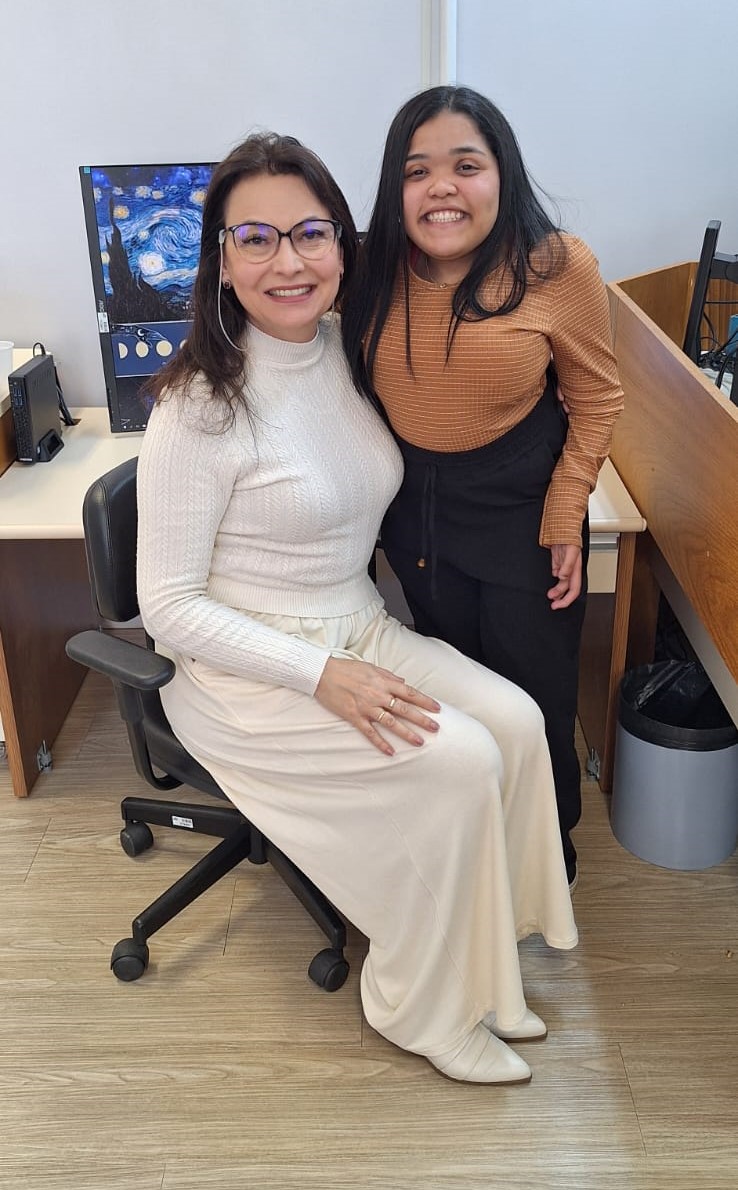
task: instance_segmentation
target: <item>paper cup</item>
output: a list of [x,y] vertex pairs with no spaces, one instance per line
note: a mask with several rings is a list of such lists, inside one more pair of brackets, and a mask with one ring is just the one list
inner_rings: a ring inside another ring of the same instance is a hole
[[0,399],[9,393],[8,375],[13,371],[13,354],[14,344],[12,341],[0,340]]

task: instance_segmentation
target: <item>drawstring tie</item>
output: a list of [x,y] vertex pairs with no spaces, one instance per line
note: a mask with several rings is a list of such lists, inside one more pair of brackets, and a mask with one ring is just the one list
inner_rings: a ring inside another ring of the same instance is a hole
[[436,570],[436,549],[435,514],[437,467],[436,463],[428,463],[425,468],[421,513],[421,555],[416,562],[417,568],[424,569],[430,561],[431,597],[434,601],[437,597]]

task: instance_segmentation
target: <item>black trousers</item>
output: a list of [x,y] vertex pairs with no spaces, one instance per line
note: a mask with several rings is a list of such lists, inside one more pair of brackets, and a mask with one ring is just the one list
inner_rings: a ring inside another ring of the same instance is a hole
[[405,461],[405,479],[386,515],[380,539],[388,561],[400,581],[418,633],[440,638],[522,687],[538,703],[544,715],[553,768],[564,855],[570,879],[575,870],[576,852],[570,834],[581,816],[580,769],[573,739],[577,704],[579,647],[585,606],[588,522],[583,523],[583,592],[569,608],[553,611],[545,593],[553,586],[550,550],[537,545],[545,495],[567,433],[567,419],[550,384],[532,413],[499,440],[476,450],[453,453],[428,452],[398,439]]

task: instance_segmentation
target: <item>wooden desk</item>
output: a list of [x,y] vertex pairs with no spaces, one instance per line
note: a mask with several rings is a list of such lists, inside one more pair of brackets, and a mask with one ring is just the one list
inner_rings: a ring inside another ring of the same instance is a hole
[[[51,462],[29,466],[16,463],[0,477],[0,709],[15,797],[28,796],[39,773],[39,753],[51,747],[85,676],[85,670],[65,657],[64,644],[74,632],[99,624],[90,599],[82,529],[82,500],[87,489],[97,477],[139,451],[143,434],[111,436],[107,408],[84,408],[73,411],[81,423],[64,431],[65,447]],[[646,526],[609,460],[589,503],[593,545],[592,578],[599,546],[605,545],[606,567],[592,582],[593,589],[615,591],[611,649],[609,634],[598,643],[602,673],[599,698],[587,696],[581,715],[588,743],[600,756],[602,773],[610,772],[614,740],[616,691],[624,668],[635,536]]]
[[596,489],[590,497],[589,508],[591,542],[588,575],[589,592],[582,639],[578,707],[578,716],[590,754],[591,770],[605,792],[611,790],[617,718],[617,701],[620,682],[625,671],[637,535],[646,530],[646,522],[625,487],[610,459],[601,468]]
[[680,350],[695,265],[675,265],[608,285],[615,351],[625,395],[625,409],[615,426],[611,457],[648,521],[648,530],[639,540],[636,562],[636,583],[640,595],[633,605],[628,652],[628,666],[653,660],[659,589],[663,591],[734,720],[738,723],[738,594],[738,410]]
[[138,452],[142,435],[111,436],[107,408],[83,408],[72,411],[81,423],[64,429],[64,449],[49,462],[26,465],[15,462],[0,478],[0,714],[15,797],[27,796],[39,774],[39,761],[43,765],[44,749],[50,749],[85,676],[85,669],[67,658],[63,647],[69,636],[83,628],[96,627],[99,622],[91,604],[82,530],[82,501],[87,488],[98,476]]

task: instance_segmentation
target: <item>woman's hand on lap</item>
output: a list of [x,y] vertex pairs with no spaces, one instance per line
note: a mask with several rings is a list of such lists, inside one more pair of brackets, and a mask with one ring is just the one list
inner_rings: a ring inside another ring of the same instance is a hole
[[423,711],[440,712],[440,706],[438,702],[405,683],[403,679],[387,670],[359,660],[331,657],[325,667],[314,696],[321,705],[354,726],[379,750],[389,756],[394,755],[394,749],[377,727],[391,732],[415,746],[421,745],[425,741],[415,728],[430,732],[437,732],[438,723]]

